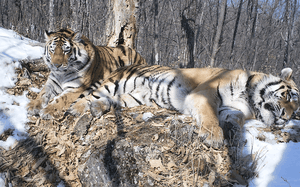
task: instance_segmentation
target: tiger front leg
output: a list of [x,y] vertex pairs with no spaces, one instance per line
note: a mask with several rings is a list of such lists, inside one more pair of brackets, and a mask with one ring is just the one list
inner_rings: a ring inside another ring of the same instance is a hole
[[90,103],[89,96],[86,97],[85,97],[78,99],[75,103],[74,102],[71,106],[67,111],[67,113],[77,117],[81,115],[87,111],[90,110]]
[[145,104],[143,100],[140,97],[139,98],[140,94],[125,94],[114,96],[112,96],[105,92],[103,93],[102,91],[103,95],[103,96],[97,99],[93,96],[89,96],[90,105],[90,109],[91,113],[93,116],[98,118],[109,111],[110,111],[111,107],[133,107],[138,106],[142,104]]
[[109,111],[111,107],[111,103],[108,98],[104,97],[102,97],[98,99],[93,99],[95,100],[91,101],[90,107],[90,111],[93,116],[99,118],[104,114]]
[[66,90],[59,95],[55,97],[54,97],[53,101],[48,104],[41,112],[41,115],[43,119],[50,119],[53,117],[59,117],[63,115],[65,111],[67,111],[72,103],[78,98],[83,91],[81,90],[74,91],[74,92]]
[[106,97],[96,98],[92,95],[89,95],[85,97],[80,99],[73,104],[67,112],[68,113],[77,117],[81,115],[87,111],[90,110],[91,114],[95,117],[101,117],[102,115],[110,110],[111,105],[109,101]]
[[34,100],[30,101],[27,105],[28,114],[33,115],[38,115],[43,108],[48,104],[49,100],[53,98],[55,96],[50,94],[53,92],[49,92],[49,90],[46,83],[46,85],[44,87]]
[[224,139],[223,132],[222,128],[219,125],[219,121],[217,113],[217,105],[216,101],[213,96],[215,94],[210,91],[200,91],[198,92],[193,92],[186,97],[185,102],[186,110],[185,108],[185,113],[188,113],[192,115],[196,120],[198,125],[200,125],[199,134],[205,144],[216,148],[220,147],[223,143]]
[[228,108],[224,107],[224,108],[221,107],[219,111],[219,117],[220,125],[223,130],[225,139],[226,139],[232,143],[237,142],[236,139],[239,139],[239,136],[242,128],[245,123],[245,116],[243,112],[239,110],[232,108]]

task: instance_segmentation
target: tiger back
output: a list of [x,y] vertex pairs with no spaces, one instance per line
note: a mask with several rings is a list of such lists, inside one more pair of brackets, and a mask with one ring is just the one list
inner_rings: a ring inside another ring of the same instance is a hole
[[229,70],[218,68],[204,68],[174,69],[169,67],[159,66],[136,65],[119,69],[106,79],[100,87],[87,96],[80,100],[71,107],[70,114],[79,115],[88,110],[90,110],[93,116],[99,117],[110,110],[111,106],[115,106],[132,107],[145,104],[152,107],[153,103],[158,106],[178,111],[184,114],[192,115],[200,128],[199,135],[203,138],[205,143],[212,146],[217,147],[223,143],[225,126],[229,124],[236,127],[242,127],[246,119],[256,119],[262,121],[267,126],[284,124],[290,119],[299,106],[299,91],[295,84],[291,78],[292,72],[291,68],[286,68],[281,71],[281,76],[278,77],[257,72],[250,72],[242,70]]
[[32,100],[28,105],[28,110],[30,114],[36,114],[40,113],[44,118],[51,118],[54,114],[58,114],[69,108],[70,104],[74,102],[83,92],[93,84],[100,84],[102,80],[108,77],[110,73],[121,67],[136,64],[146,64],[145,60],[134,50],[125,46],[110,47],[96,46],[84,36],[69,29],[62,29],[56,32],[51,32],[45,31],[45,35],[46,43],[43,58],[50,70],[50,74],[45,85],[35,100]]

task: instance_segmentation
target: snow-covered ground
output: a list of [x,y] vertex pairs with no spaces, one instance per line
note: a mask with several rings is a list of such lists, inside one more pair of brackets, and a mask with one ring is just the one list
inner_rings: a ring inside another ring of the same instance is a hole
[[[31,59],[40,58],[43,52],[43,48],[39,47],[34,47],[29,44],[35,42],[19,35],[11,30],[4,29],[0,27],[0,109],[0,136],[6,129],[14,129],[13,135],[9,137],[6,141],[0,141],[0,146],[7,149],[15,145],[16,141],[17,141],[25,136],[26,132],[27,113],[25,107],[28,102],[29,102],[25,95],[19,96],[13,96],[6,93],[5,89],[9,87],[13,87],[16,81],[15,68],[20,66],[18,60],[29,58]],[[272,186],[298,186],[300,183],[300,172],[298,158],[300,158],[300,154],[299,143],[277,144],[274,136],[272,133],[264,132],[260,132],[256,129],[264,125],[260,122],[255,120],[251,120],[246,123],[244,136],[247,140],[246,148],[244,154],[254,153],[259,152],[261,157],[258,162],[259,177],[250,182],[250,186],[254,186],[265,187],[271,184]],[[0,187],[4,186],[4,174],[0,174]],[[300,121],[292,121],[289,125],[300,125]],[[263,136],[267,139],[263,141],[258,140],[257,137],[261,137]],[[276,167],[278,163],[280,167]],[[284,151],[289,150],[288,153]],[[282,165],[279,163],[285,163]],[[287,164],[289,167],[285,167]],[[296,178],[291,178],[292,176]]]
[[[291,186],[299,186],[300,184],[295,181],[300,181],[300,169],[299,164],[291,164],[289,168],[283,169],[276,166],[282,162],[289,162],[289,160],[295,160],[299,158],[300,154],[300,150],[289,151],[289,155],[285,155],[285,152],[288,146],[292,150],[296,143],[276,143],[278,138],[274,134],[270,132],[266,132],[258,130],[260,128],[264,128],[264,124],[262,122],[255,120],[249,120],[244,127],[244,137],[247,141],[245,154],[257,153],[258,161],[258,165],[257,169],[259,174],[259,176],[250,182],[250,187],[260,187],[273,186],[271,187],[280,186],[289,186],[288,181]],[[284,131],[293,131],[288,129],[292,126],[300,126],[300,120],[291,120],[284,129],[287,129]],[[295,176],[295,173],[297,177],[296,180],[288,176]],[[263,137],[264,141],[260,141]],[[272,185],[269,184],[272,180]],[[284,181],[285,178],[288,182]],[[300,145],[298,142],[296,145]]]
[[[15,72],[15,68],[20,66],[19,60],[29,58],[33,59],[42,57],[43,49],[42,47],[34,47],[29,44],[36,42],[19,35],[13,31],[0,28],[0,94],[0,134],[2,134],[5,130],[10,129],[15,129],[12,136],[9,137],[5,142],[0,140],[0,146],[6,149],[14,145],[15,141],[20,139],[26,133],[26,129],[25,124],[27,120],[27,113],[25,107],[28,102],[28,100],[25,95],[19,96],[13,96],[6,93],[4,89],[14,86],[16,81],[17,76]],[[18,103],[17,105],[13,103]]]

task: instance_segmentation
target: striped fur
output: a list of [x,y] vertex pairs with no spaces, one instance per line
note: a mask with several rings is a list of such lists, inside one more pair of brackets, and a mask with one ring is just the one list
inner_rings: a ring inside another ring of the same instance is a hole
[[289,120],[295,111],[299,106],[299,92],[291,78],[292,70],[288,68],[282,70],[282,77],[277,77],[255,72],[249,72],[241,70],[231,70],[211,68],[173,69],[168,67],[158,66],[137,65],[122,68],[111,74],[103,83],[100,87],[95,90],[89,95],[77,101],[71,108],[70,112],[75,115],[79,115],[89,109],[94,116],[99,117],[113,106],[131,107],[145,104],[150,106],[155,102],[158,106],[178,111],[182,113],[192,115],[195,119],[200,127],[200,134],[209,145],[218,146],[223,142],[223,134],[222,127],[229,123],[235,126],[243,126],[245,119],[257,119],[269,126],[275,124],[282,124]]
[[110,47],[96,46],[91,43],[86,37],[69,29],[63,29],[56,32],[45,32],[46,44],[43,59],[51,71],[45,86],[39,94],[36,100],[31,101],[28,105],[29,112],[33,114],[38,114],[42,108],[41,114],[44,118],[48,118],[69,108],[70,105],[88,88],[92,85],[100,85],[101,81],[109,76],[112,72],[121,67],[133,64],[146,64],[145,60],[135,51],[133,49],[123,46],[119,46],[115,48]]

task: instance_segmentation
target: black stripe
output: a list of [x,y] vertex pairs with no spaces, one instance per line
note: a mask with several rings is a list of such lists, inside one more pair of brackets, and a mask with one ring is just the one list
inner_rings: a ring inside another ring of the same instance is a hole
[[277,92],[282,89],[285,89],[285,86],[283,85],[279,88],[277,89],[272,93]]
[[[220,93],[220,88],[219,90],[220,82],[217,87],[217,94],[220,99],[220,103],[219,107],[221,107],[223,104],[223,99]],[[220,114],[220,113],[219,112],[219,114]]]
[[166,78],[160,80],[158,85],[156,89],[156,97],[159,98],[158,93],[160,89],[160,87],[162,83],[165,79]]
[[161,97],[162,103],[167,105],[168,104],[167,100],[165,100],[164,96],[164,92],[162,90],[161,95]]
[[52,93],[56,96],[60,94],[54,90],[56,89],[54,89],[53,88]]
[[147,78],[144,77],[143,82],[142,80],[142,85],[144,85]]
[[95,87],[92,89],[97,89],[97,85],[96,87],[95,83],[93,83],[89,86],[91,87]]
[[[65,32],[69,34],[71,34],[73,33],[69,30],[65,29],[61,29],[57,32]],[[51,31],[51,33],[52,33],[52,32]]]
[[81,52],[79,47],[78,50],[78,55],[81,56]]
[[143,105],[141,101],[134,97],[133,95],[129,94],[139,105]]
[[74,57],[75,55],[74,61],[78,60],[77,59],[76,50],[75,46],[73,49]]
[[112,83],[115,81],[111,78],[113,77],[108,78],[108,80]]
[[106,85],[104,85],[104,87],[108,92],[109,94],[110,92],[109,87]]
[[128,58],[127,56],[129,64],[133,64],[132,57],[132,51],[129,47],[128,52],[128,56],[127,54]]
[[108,47],[98,46],[102,49],[105,49],[106,51],[110,50],[108,51],[112,52],[114,51],[114,48]]
[[58,87],[61,89],[59,90],[63,90],[60,85],[59,83],[52,79],[51,79],[54,84]]
[[70,80],[67,81],[69,82],[73,82],[75,80],[82,78],[81,76],[78,76]]
[[122,52],[124,56],[126,56],[126,52],[125,47],[120,45],[120,46],[117,47],[122,51]]
[[124,61],[120,58],[120,57],[119,55],[118,59],[120,67],[124,67],[125,65]]
[[167,93],[168,99],[170,106],[171,109],[176,110],[176,109],[172,104],[170,96],[170,92],[171,86],[174,84],[175,80],[175,76],[172,81],[168,84]]
[[231,81],[230,86],[231,95],[233,98],[234,93],[233,92],[233,83]]
[[265,91],[268,87],[282,83],[282,80],[276,82],[272,82],[268,84],[262,89],[259,91],[260,95],[260,96],[263,100],[263,103],[265,101],[263,97],[263,96],[265,93]]
[[248,91],[250,84],[251,80],[253,79],[255,75],[252,75],[248,77],[247,81],[245,86],[247,90]]
[[[134,79],[134,89],[133,90],[137,89],[136,88],[136,82],[137,78],[139,78],[137,75]],[[144,84],[143,83],[143,85],[144,85]]]
[[63,90],[69,89],[73,89],[80,88],[82,86],[74,87],[69,86],[67,87]]
[[158,104],[155,100],[156,99],[150,98],[149,99],[150,102],[155,102],[155,104],[161,108],[164,108]]
[[133,66],[129,68],[127,72],[131,72],[130,73],[127,77],[124,83],[123,90],[124,94],[125,92],[127,82],[133,75],[137,70],[137,67],[135,66]]
[[133,63],[137,63],[137,61],[138,53],[136,51]]
[[119,80],[117,80],[114,82],[115,86],[114,94],[113,95],[115,96],[117,91],[119,87]]
[[96,98],[97,99],[99,99],[101,97],[94,95],[94,92],[92,92],[92,96]]
[[[161,68],[161,66],[156,67],[150,66],[144,66],[146,67],[142,68],[143,70],[139,72],[138,73],[139,76],[141,76],[149,72],[151,72],[155,73],[156,70]],[[138,65],[137,67],[139,67]],[[151,76],[153,76],[152,74]]]

